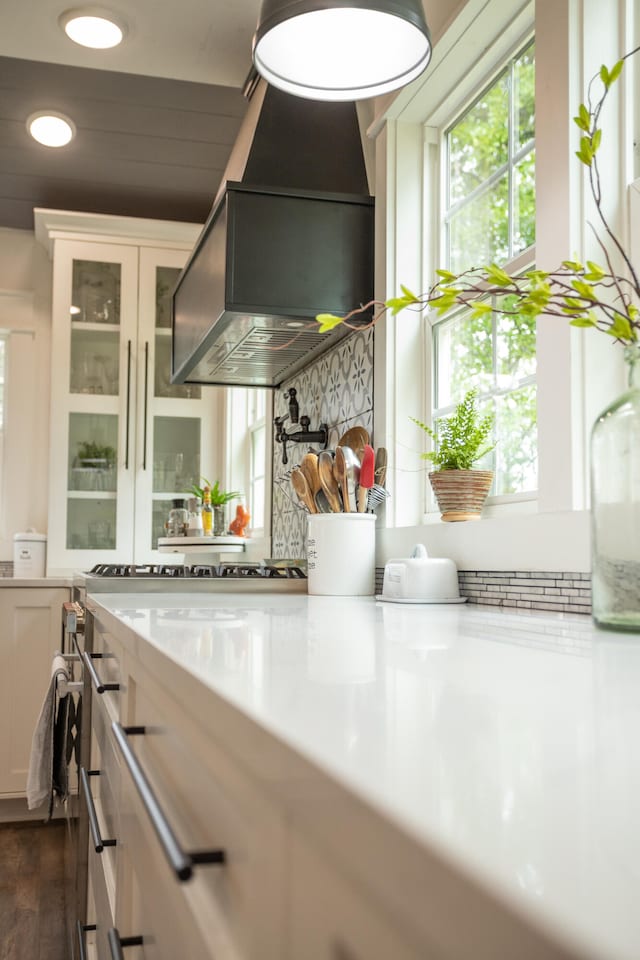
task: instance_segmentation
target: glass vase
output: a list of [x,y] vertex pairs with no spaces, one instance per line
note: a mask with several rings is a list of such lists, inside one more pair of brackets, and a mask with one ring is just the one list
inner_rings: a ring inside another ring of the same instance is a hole
[[226,527],[225,506],[220,504],[220,505],[213,505],[213,536],[224,536],[227,532]]
[[615,630],[640,632],[640,343],[625,347],[625,358],[628,368],[628,389],[601,414],[594,425],[591,438],[591,499],[592,609],[594,620],[598,626]]

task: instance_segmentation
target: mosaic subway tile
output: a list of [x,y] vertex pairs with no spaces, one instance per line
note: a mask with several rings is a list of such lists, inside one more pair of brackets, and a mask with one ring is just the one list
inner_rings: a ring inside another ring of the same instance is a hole
[[[458,576],[461,595],[468,597],[468,602],[486,606],[495,606],[508,608],[513,611],[517,609],[555,611],[591,615],[590,574],[553,572],[543,573],[539,571],[518,573],[497,571],[474,571],[458,570]],[[376,568],[376,594],[382,594],[384,567]]]

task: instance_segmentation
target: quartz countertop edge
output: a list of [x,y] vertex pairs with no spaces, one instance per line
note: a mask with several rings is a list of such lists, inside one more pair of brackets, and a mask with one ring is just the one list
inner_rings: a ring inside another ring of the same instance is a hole
[[168,595],[106,594],[88,598],[88,604],[161,684],[172,687],[188,709],[285,806],[292,823],[300,823],[330,855],[400,916],[409,935],[432,940],[435,957],[482,960],[536,959],[636,960],[640,953],[640,920],[636,906],[640,889],[640,761],[636,745],[640,724],[640,636],[599,631],[585,615],[521,613],[473,605],[392,605],[365,598],[184,593]]
[[39,577],[35,578],[15,577],[0,577],[0,587],[28,587],[32,588],[53,587],[72,587],[73,581],[72,576],[55,576],[53,577]]

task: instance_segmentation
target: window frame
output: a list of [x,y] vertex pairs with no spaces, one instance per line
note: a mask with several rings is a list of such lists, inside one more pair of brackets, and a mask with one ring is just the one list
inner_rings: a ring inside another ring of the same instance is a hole
[[[378,240],[376,256],[376,297],[381,300],[397,295],[401,283],[418,292],[431,288],[439,219],[439,196],[423,188],[429,174],[440,178],[436,127],[470,96],[475,83],[536,30],[536,178],[537,182],[536,261],[540,269],[553,270],[567,255],[597,260],[601,253],[587,225],[592,216],[585,173],[573,155],[579,144],[579,132],[569,120],[602,62],[613,62],[637,44],[631,0],[608,0],[595,18],[583,16],[582,7],[558,7],[554,0],[511,0],[466,0],[435,37],[432,59],[426,75],[380,106],[367,131],[376,141],[376,175]],[[387,314],[377,323],[374,389],[376,444],[384,443],[389,452],[388,484],[392,495],[377,526],[377,553],[381,557],[405,555],[421,540],[433,555],[453,557],[460,569],[589,570],[588,454],[590,426],[625,381],[621,351],[607,350],[602,338],[542,315],[537,322],[539,470],[538,500],[488,506],[479,524],[446,524],[420,510],[425,467],[418,462],[420,443],[408,418],[416,415],[420,398],[426,411],[432,383],[423,363],[425,328],[409,310],[395,317]],[[601,148],[602,163],[606,163],[608,196],[616,207],[611,226],[626,238],[627,184],[633,180],[633,71],[624,74],[608,104],[609,140]]]

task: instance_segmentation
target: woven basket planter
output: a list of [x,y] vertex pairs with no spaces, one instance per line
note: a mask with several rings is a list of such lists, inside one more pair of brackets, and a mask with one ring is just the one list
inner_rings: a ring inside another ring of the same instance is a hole
[[479,519],[493,480],[493,471],[469,470],[444,470],[429,473],[429,477],[441,514],[441,520],[446,521],[462,521]]

